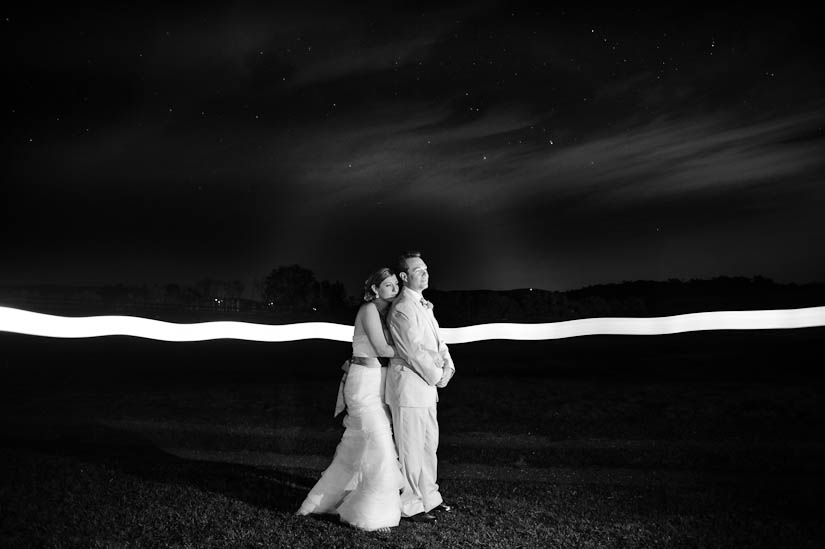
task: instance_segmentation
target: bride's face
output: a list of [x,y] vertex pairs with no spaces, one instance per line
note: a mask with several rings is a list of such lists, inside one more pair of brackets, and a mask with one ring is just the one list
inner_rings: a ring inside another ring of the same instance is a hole
[[373,285],[373,288],[378,292],[378,298],[388,301],[393,301],[399,292],[399,285],[397,276],[393,275],[386,278],[377,286]]

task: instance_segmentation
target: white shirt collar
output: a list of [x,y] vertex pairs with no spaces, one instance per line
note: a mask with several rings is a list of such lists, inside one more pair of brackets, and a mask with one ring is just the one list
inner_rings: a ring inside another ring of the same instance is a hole
[[405,286],[405,290],[409,292],[418,300],[419,300],[423,299],[423,295],[420,293]]

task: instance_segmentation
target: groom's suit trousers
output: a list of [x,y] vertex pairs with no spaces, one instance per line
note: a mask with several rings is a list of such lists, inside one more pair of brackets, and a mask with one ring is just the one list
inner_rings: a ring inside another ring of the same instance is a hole
[[412,516],[418,513],[430,510],[443,502],[437,482],[437,463],[436,452],[439,440],[439,430],[436,407],[406,407],[391,405],[393,428],[401,469],[407,483],[401,495],[402,516]]

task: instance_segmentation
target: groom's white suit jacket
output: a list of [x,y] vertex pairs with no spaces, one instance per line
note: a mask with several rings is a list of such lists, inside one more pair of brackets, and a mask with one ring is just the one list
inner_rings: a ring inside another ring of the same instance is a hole
[[441,380],[444,369],[455,370],[452,359],[446,345],[439,335],[439,327],[431,309],[424,305],[422,296],[416,292],[404,287],[392,305],[388,317],[388,323],[396,350],[396,357],[391,358],[387,374],[385,393],[385,401],[390,406],[415,407],[434,407],[438,399],[437,383]]

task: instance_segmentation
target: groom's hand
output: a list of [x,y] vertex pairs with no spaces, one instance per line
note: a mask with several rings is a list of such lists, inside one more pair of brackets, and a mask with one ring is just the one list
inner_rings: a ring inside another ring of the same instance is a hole
[[438,383],[436,383],[436,388],[442,388],[446,387],[448,383],[453,376],[455,372],[455,368],[444,368],[442,376]]

